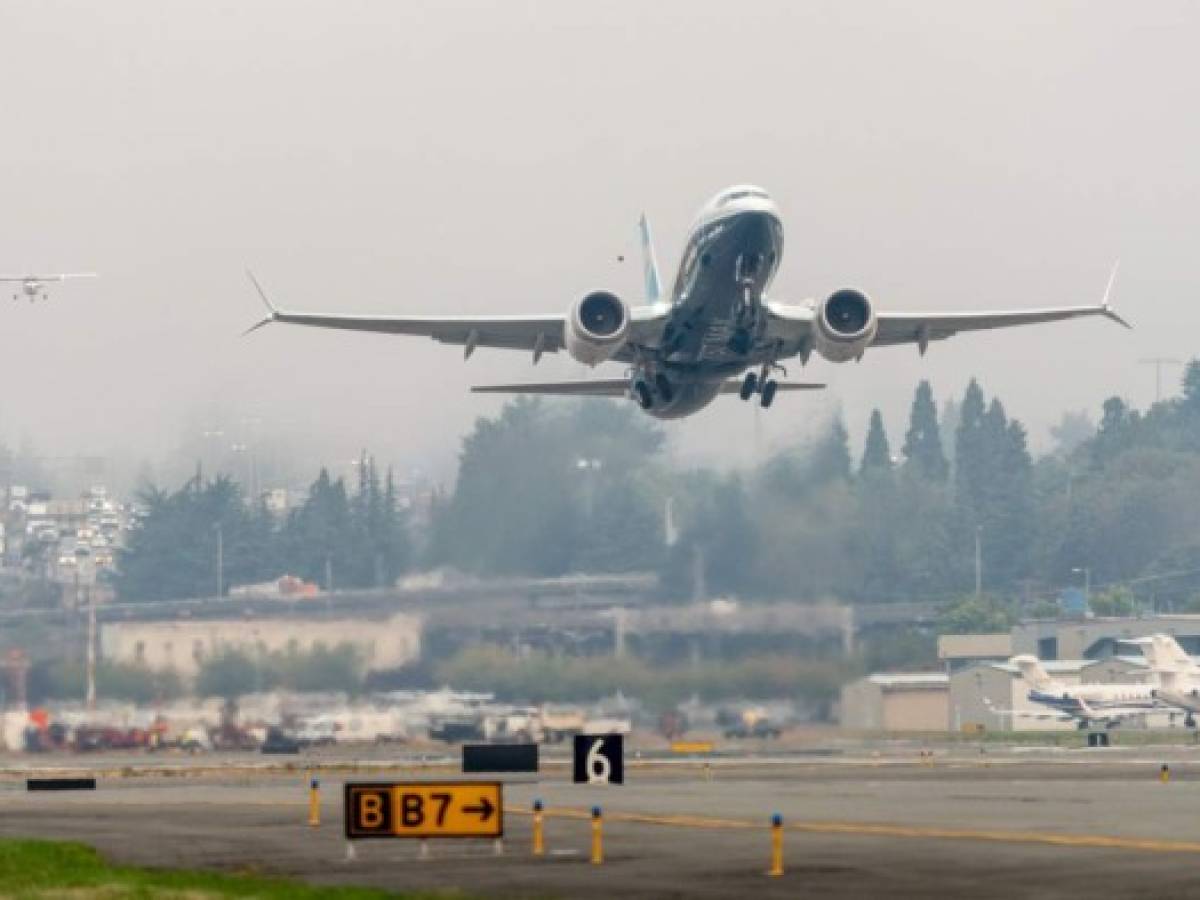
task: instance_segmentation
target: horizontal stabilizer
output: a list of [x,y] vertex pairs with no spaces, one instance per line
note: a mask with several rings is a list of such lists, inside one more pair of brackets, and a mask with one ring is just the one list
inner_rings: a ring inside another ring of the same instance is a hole
[[[822,390],[827,386],[823,383],[784,382],[776,382],[778,392],[795,391]],[[743,384],[741,380],[727,380],[721,385],[721,394],[739,394]]]
[[[475,386],[470,389],[475,393],[528,394],[572,396],[622,397],[629,393],[629,381],[625,379],[611,379],[609,380],[580,380],[576,381]],[[819,383],[778,382],[777,390],[784,391],[818,390],[823,389],[826,385]],[[722,382],[720,394],[738,394],[743,384],[739,379]]]
[[476,386],[471,388],[472,393],[480,393],[531,394],[577,396],[619,397],[628,394],[629,384],[628,379],[613,379],[611,380],[582,380],[578,381]]

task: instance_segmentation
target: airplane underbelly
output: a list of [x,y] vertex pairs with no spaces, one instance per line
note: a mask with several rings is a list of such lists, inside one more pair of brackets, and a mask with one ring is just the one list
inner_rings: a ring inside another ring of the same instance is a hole
[[677,419],[690,415],[709,405],[719,394],[721,387],[721,381],[700,381],[676,384],[671,402],[654,406],[649,412],[655,417],[661,419]]

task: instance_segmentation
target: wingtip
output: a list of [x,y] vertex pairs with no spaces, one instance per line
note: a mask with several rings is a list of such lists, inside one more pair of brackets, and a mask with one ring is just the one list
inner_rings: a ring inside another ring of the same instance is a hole
[[275,316],[272,315],[261,320],[248,328],[241,333],[241,336],[244,337],[262,328],[267,325],[272,324],[275,320]]
[[1130,323],[1109,306],[1105,305],[1102,309],[1102,313],[1105,317],[1128,330],[1134,330],[1132,324]]
[[1120,263],[1119,257],[1113,263],[1102,299],[1100,308],[1104,316],[1129,330],[1133,330],[1132,325],[1114,310],[1111,301],[1112,293]]
[[276,316],[278,311],[269,299],[265,291],[251,269],[248,266],[245,271],[248,278],[254,287],[261,300],[268,310],[272,313],[272,317]]
[[248,266],[245,270],[247,276],[267,310],[269,315],[241,333],[244,337],[277,320],[280,313],[269,299],[261,285],[250,268]]

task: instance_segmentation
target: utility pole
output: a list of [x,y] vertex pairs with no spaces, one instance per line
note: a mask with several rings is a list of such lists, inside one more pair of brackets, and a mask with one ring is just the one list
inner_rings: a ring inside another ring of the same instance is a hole
[[1076,567],[1072,569],[1072,573],[1081,574],[1084,576],[1084,586],[1085,602],[1090,606],[1090,567]]
[[982,589],[982,567],[981,538],[982,526],[977,525],[975,531],[975,595],[977,599],[981,599]]
[[1155,403],[1161,402],[1162,390],[1162,368],[1169,365],[1178,366],[1183,365],[1182,361],[1176,358],[1157,357],[1139,359],[1138,363],[1142,365],[1153,365],[1155,369]]

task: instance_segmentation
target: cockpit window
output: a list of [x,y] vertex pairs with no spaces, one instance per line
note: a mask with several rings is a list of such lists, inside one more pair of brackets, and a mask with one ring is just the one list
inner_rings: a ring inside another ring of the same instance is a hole
[[724,206],[733,201],[746,198],[769,199],[768,195],[763,191],[752,189],[734,191],[727,194],[720,200],[720,205]]

